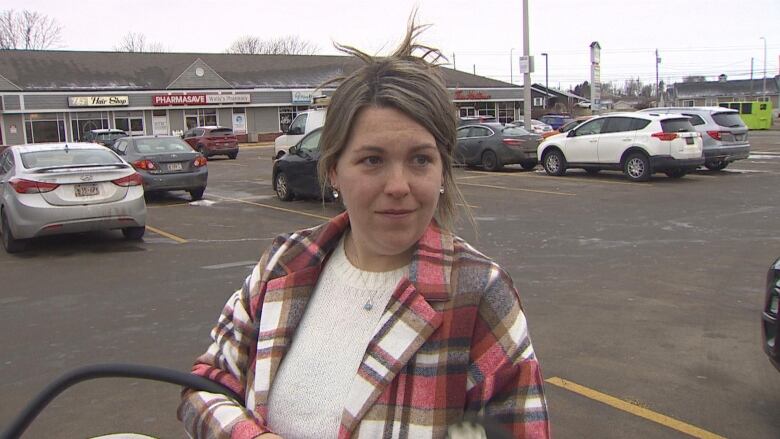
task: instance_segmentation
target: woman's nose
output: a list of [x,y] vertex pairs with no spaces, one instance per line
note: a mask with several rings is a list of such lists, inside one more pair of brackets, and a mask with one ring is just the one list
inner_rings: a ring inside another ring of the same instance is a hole
[[407,195],[410,191],[408,177],[403,166],[397,165],[389,166],[388,172],[386,174],[386,179],[384,187],[384,193],[390,196],[398,198]]

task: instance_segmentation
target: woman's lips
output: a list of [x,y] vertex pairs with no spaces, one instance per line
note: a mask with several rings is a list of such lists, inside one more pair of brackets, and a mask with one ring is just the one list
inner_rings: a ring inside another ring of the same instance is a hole
[[403,218],[409,215],[414,212],[413,210],[399,209],[388,209],[384,210],[376,211],[377,214],[390,218]]

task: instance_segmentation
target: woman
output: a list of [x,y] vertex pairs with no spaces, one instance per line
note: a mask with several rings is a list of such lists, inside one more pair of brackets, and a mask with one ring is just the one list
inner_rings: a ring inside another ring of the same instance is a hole
[[186,391],[178,413],[191,437],[269,438],[274,437],[446,437],[448,427],[473,414],[495,418],[516,437],[548,437],[549,428],[541,378],[518,295],[507,272],[451,232],[455,203],[465,203],[451,176],[451,154],[456,141],[456,113],[436,66],[412,54],[421,48],[439,58],[439,52],[412,43],[422,28],[410,24],[405,40],[391,57],[373,58],[349,47],[339,47],[366,63],[342,81],[332,97],[321,140],[320,181],[342,201],[347,211],[320,226],[277,237],[243,285],[229,300],[215,328],[211,348],[196,361],[193,372],[228,386],[246,398],[245,405],[211,393]]

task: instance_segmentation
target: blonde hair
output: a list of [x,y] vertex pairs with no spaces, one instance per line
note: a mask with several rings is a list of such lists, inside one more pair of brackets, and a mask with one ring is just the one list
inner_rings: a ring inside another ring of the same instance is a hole
[[394,53],[386,57],[371,56],[353,47],[336,44],[336,48],[362,61],[363,65],[347,76],[329,81],[325,85],[340,83],[331,98],[327,117],[320,140],[320,157],[318,167],[319,182],[324,191],[329,187],[329,173],[336,165],[348,142],[352,127],[358,114],[365,108],[370,106],[396,109],[414,120],[433,135],[442,161],[444,193],[440,196],[435,217],[442,228],[452,230],[457,211],[456,204],[463,204],[472,225],[473,218],[462,194],[455,183],[452,172],[452,157],[457,138],[457,113],[439,69],[440,61],[447,59],[436,49],[413,42],[428,26],[414,25],[414,12],[410,18],[405,38]]

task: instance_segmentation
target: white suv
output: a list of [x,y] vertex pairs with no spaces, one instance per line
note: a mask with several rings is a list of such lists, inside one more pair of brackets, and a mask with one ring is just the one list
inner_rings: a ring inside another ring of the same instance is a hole
[[615,113],[592,119],[566,133],[550,137],[537,147],[537,153],[546,172],[551,175],[562,176],[568,168],[582,168],[592,175],[603,169],[622,170],[629,179],[635,181],[647,181],[654,172],[665,172],[669,177],[678,178],[704,164],[701,135],[695,131],[688,117],[678,114]]

